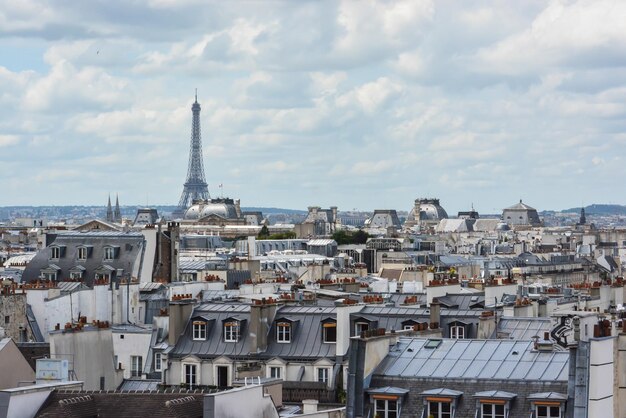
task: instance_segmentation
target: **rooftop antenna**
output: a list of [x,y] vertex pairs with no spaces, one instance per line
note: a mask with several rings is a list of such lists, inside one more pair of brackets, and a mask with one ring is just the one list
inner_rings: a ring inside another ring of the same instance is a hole
[[197,104],[197,88],[195,88],[195,101]]

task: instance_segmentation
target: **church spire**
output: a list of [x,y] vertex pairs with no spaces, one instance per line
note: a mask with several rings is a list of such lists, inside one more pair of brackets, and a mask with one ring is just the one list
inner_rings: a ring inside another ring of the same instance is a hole
[[122,219],[121,214],[119,203],[119,197],[116,193],[116,200],[115,209],[113,217],[114,218],[114,222],[121,223]]
[[109,194],[108,200],[106,216],[106,221],[109,222],[113,222],[113,212],[112,208],[110,195]]
[[584,225],[586,224],[586,220],[585,209],[586,208],[582,207],[581,208],[579,223],[580,225]]

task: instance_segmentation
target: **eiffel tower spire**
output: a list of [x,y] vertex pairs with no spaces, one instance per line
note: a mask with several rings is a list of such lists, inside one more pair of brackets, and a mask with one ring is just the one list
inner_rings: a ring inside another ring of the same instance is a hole
[[192,205],[193,200],[201,199],[206,200],[210,198],[204,172],[202,151],[202,147],[200,123],[200,113],[201,107],[197,100],[197,91],[196,89],[195,101],[192,106],[192,129],[187,177],[179,203],[178,210],[182,212]]

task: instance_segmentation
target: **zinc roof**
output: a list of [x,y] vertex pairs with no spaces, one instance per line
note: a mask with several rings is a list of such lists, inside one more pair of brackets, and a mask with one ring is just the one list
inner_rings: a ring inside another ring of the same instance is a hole
[[474,379],[511,380],[532,381],[567,381],[569,352],[561,351],[543,352],[533,351],[533,341],[442,339],[440,344],[435,348],[425,348],[428,339],[402,337],[374,372],[379,375],[399,377]]

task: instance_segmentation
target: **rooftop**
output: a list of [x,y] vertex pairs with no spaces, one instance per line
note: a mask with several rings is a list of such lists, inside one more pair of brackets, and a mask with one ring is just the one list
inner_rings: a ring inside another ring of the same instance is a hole
[[[564,351],[541,352],[533,350],[533,341],[493,340],[464,340],[448,339],[434,340],[402,337],[377,368],[375,374],[391,377],[400,377],[477,379],[535,381],[567,381],[569,353]],[[431,344],[436,341],[440,343]]]

